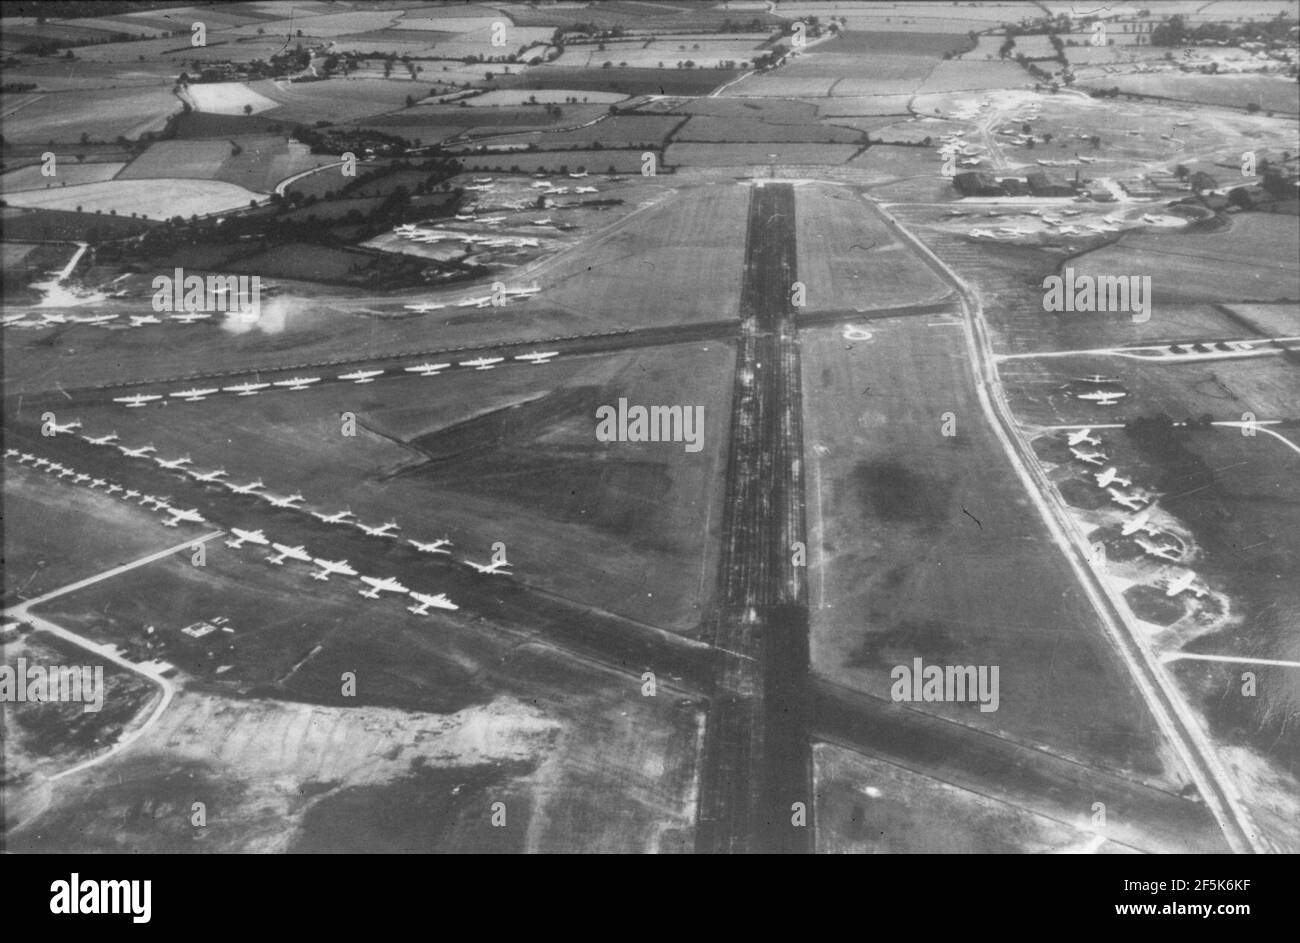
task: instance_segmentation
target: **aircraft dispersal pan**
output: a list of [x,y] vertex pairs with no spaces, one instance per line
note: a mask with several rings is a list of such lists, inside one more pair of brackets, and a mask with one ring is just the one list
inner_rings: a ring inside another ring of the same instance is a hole
[[1156,506],[1151,505],[1123,522],[1120,533],[1124,536],[1129,536],[1140,531],[1144,531],[1153,534],[1157,529],[1148,524]]
[[1166,596],[1173,597],[1185,591],[1190,591],[1198,598],[1205,595],[1208,591],[1205,587],[1196,585],[1196,573],[1188,569],[1177,577],[1171,576],[1166,576]]
[[1093,474],[1099,487],[1105,488],[1114,483],[1118,483],[1123,487],[1127,487],[1131,485],[1131,480],[1120,476],[1116,468],[1112,465],[1101,472]]
[[1143,500],[1134,495],[1128,494],[1115,488],[1108,488],[1107,492],[1116,503],[1135,511],[1143,508]]

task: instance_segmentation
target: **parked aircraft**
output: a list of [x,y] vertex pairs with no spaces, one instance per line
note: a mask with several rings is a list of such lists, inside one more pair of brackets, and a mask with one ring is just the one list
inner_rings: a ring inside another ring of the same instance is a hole
[[379,597],[380,593],[386,591],[400,593],[406,593],[410,591],[394,578],[379,578],[362,576],[361,580],[370,586],[370,590],[362,590],[359,594],[365,597],[374,599]]
[[440,553],[450,555],[448,551],[442,548],[452,546],[452,542],[449,539],[444,538],[425,543],[410,539],[407,542],[421,552],[432,553]]
[[232,528],[232,532],[236,537],[225,541],[225,545],[236,550],[245,543],[265,545],[270,544],[262,530],[247,530],[239,528]]
[[283,565],[284,559],[292,559],[304,562],[314,562],[313,559],[303,546],[289,546],[278,543],[272,543],[273,548],[278,552],[267,557],[267,561],[275,565]]
[[430,595],[409,590],[409,595],[417,601],[417,605],[408,607],[408,611],[414,614],[421,615],[427,614],[430,607],[440,608],[450,610],[455,610],[460,608],[449,600],[446,594]]

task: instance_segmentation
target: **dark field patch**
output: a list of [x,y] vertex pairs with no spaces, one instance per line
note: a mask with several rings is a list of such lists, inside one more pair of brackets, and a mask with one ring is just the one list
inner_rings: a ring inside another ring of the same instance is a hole
[[[520,851],[527,828],[527,802],[509,800],[507,781],[532,773],[533,764],[518,762],[449,769],[417,768],[409,776],[386,785],[353,787],[321,800],[304,815],[301,832],[289,850],[294,853],[421,853],[453,851],[503,853]],[[494,828],[491,824],[491,806],[497,800],[506,804],[506,826]]]
[[856,490],[864,515],[884,521],[917,524],[927,527],[940,527],[947,518],[952,491],[952,483],[921,474],[896,461],[859,462],[852,475],[851,484]]

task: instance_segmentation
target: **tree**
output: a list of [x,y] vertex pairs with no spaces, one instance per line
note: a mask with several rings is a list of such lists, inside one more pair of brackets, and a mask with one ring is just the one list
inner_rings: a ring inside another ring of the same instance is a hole
[[251,116],[253,111],[252,104],[245,104],[243,107],[243,112],[245,116]]

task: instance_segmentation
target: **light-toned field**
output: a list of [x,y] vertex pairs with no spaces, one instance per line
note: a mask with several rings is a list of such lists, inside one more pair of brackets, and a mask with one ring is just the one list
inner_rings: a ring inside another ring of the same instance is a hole
[[673,143],[665,150],[665,162],[670,166],[694,167],[761,166],[773,163],[826,165],[843,164],[859,150],[858,145],[787,143],[769,144],[703,143]]
[[797,278],[807,286],[806,312],[852,309],[861,311],[907,304],[923,304],[944,298],[950,290],[901,243],[895,239],[881,217],[868,207],[851,189],[823,184],[812,184],[796,187]]
[[115,180],[47,191],[28,191],[7,196],[7,201],[15,206],[68,210],[75,209],[90,213],[115,211],[121,215],[138,214],[153,219],[206,214],[245,207],[260,195],[242,187],[221,181],[182,179],[155,179],[141,180]]
[[278,107],[278,102],[254,91],[245,83],[230,82],[228,83],[202,83],[190,85],[187,92],[196,110],[231,115],[244,114],[246,106],[251,106],[252,114]]
[[9,172],[0,177],[0,191],[9,192],[44,189],[105,181],[112,178],[127,165],[113,162],[99,163],[79,163],[69,154],[56,162],[56,174],[52,177],[42,176],[40,165],[33,165]]
[[916,91],[918,96],[930,96],[969,90],[990,89],[1021,88],[1033,84],[1033,78],[1015,63],[949,60],[938,62]]
[[1118,87],[1121,91],[1244,110],[1250,104],[1258,104],[1263,110],[1291,114],[1300,113],[1300,90],[1295,81],[1273,75],[1190,75],[1175,72],[1158,74],[1103,75],[1087,79],[1083,84],[1092,87],[1105,88]]
[[180,103],[169,87],[135,87],[128,89],[96,89],[79,92],[62,92],[46,94],[5,116],[4,135],[7,142],[46,142],[51,140],[59,144],[78,143],[84,133],[92,141],[113,140],[120,136],[134,139],[145,131],[160,130],[169,116],[182,110]]

